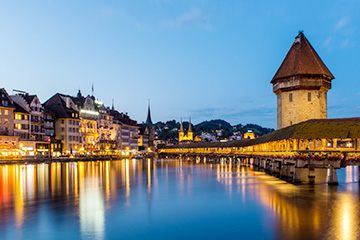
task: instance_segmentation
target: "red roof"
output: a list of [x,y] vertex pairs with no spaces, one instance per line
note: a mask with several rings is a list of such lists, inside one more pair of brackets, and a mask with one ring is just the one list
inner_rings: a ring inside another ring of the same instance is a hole
[[334,77],[316,52],[302,32],[300,32],[296,38],[294,42],[286,56],[281,65],[272,79],[271,83],[273,83],[278,79],[288,78],[288,77],[305,75],[306,76],[317,76],[329,79],[330,80],[334,79]]

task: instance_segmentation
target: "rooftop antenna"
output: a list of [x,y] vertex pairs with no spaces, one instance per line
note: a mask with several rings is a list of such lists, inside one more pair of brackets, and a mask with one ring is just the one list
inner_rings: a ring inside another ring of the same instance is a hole
[[92,96],[94,96],[94,84],[92,82]]
[[13,89],[13,92],[16,92],[26,94],[28,92],[25,91]]
[[114,99],[112,99],[112,110],[114,110]]

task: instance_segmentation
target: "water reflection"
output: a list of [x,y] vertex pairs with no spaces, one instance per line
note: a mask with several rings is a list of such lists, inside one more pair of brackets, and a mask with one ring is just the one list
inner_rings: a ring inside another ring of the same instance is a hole
[[[307,185],[293,185],[242,165],[222,163],[218,164],[169,160],[154,160],[148,159],[140,160],[129,159],[118,161],[105,161],[18,165],[0,165],[0,239],[22,238],[27,235],[30,239],[45,238],[61,238],[76,239],[80,237],[84,239],[95,239],[116,238],[119,234],[125,238],[162,238],[162,234],[174,234],[174,239],[180,239],[191,234],[195,237],[201,227],[208,231],[201,231],[201,237],[215,238],[220,233],[227,233],[226,229],[219,228],[219,224],[229,225],[234,224],[231,233],[235,236],[241,233],[244,238],[281,239],[360,239],[359,171],[357,167],[349,167],[338,172],[340,186],[329,186],[325,184]],[[44,226],[49,228],[45,231],[34,231]],[[195,229],[191,226],[204,222]],[[325,174],[320,172],[321,178]]]

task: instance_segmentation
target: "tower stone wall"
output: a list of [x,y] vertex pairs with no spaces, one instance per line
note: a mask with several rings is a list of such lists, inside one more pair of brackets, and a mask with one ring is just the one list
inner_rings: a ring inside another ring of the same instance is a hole
[[277,127],[278,129],[311,119],[327,119],[327,92],[320,90],[294,90],[280,93],[277,97],[277,107],[278,111],[277,122]]

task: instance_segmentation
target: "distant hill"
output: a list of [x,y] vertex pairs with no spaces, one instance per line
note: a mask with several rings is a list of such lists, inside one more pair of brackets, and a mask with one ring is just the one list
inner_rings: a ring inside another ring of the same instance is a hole
[[260,126],[256,124],[245,124],[247,125],[237,124],[239,125],[235,125],[236,129],[243,133],[247,132],[249,130],[253,131],[256,135],[261,136],[269,133],[275,130],[271,128],[265,128]]
[[[224,120],[217,119],[215,120],[205,121],[195,125],[192,124],[192,131],[194,132],[194,136],[199,136],[202,132],[206,132],[214,134],[215,130],[222,129],[222,138],[227,138],[231,136],[236,132],[240,132],[243,134],[249,130],[253,131],[257,136],[262,136],[275,130],[271,128],[265,128],[255,124],[245,124],[247,125],[238,124],[234,126]],[[155,125],[156,131],[157,129],[159,139],[160,139],[172,142],[176,142],[178,137],[178,132],[180,128],[180,123],[175,120],[171,120],[164,122],[157,122]],[[183,126],[185,132],[188,131],[189,123],[190,122],[184,121]]]
[[214,130],[221,129],[230,129],[232,128],[231,124],[223,120],[219,119],[215,120],[206,121],[202,122],[194,126],[197,128],[201,130],[202,131]]

